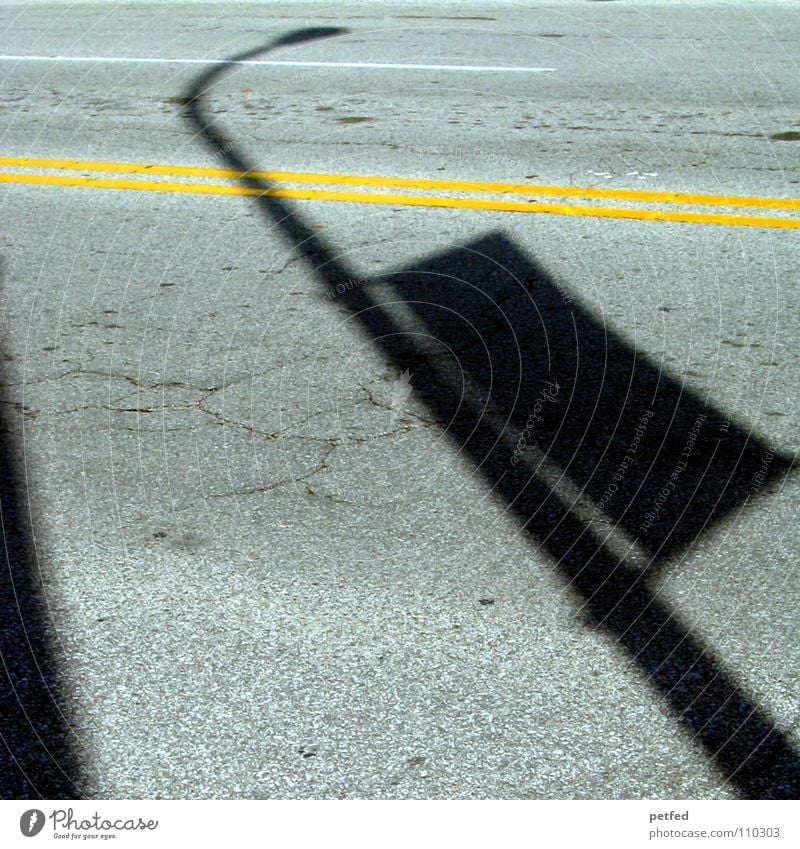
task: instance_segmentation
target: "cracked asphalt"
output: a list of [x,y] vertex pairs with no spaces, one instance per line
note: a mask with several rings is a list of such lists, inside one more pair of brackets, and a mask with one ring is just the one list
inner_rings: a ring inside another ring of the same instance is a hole
[[[509,317],[526,315],[524,299],[501,289],[489,307],[447,302],[483,332],[449,339],[392,275],[499,232],[508,240],[491,260],[512,265],[518,252],[537,264],[563,302],[576,305],[614,340],[647,358],[683,392],[704,398],[735,429],[791,461],[798,449],[797,243],[790,230],[347,202],[286,201],[355,276],[340,292],[252,198],[52,185],[2,184],[3,447],[18,482],[3,493],[4,522],[15,499],[22,537],[16,582],[36,599],[23,609],[52,665],[41,721],[49,748],[28,758],[27,728],[9,722],[4,732],[27,772],[6,757],[0,795],[108,798],[716,798],[794,793],[797,761],[746,786],[724,766],[706,733],[717,715],[687,719],[670,699],[678,684],[662,684],[618,633],[601,628],[544,533],[527,531],[502,487],[447,417],[447,387],[431,390],[431,375],[445,375],[467,401],[484,386],[468,366]],[[226,74],[205,97],[236,152],[263,169],[791,199],[798,196],[797,45],[800,7],[782,2],[563,3],[260,4],[5,4],[0,14],[7,56],[84,57],[79,61],[2,59],[1,156],[73,161],[82,180],[96,161],[228,168],[223,154],[213,157],[184,115],[186,92],[206,66],[302,26],[344,26],[351,34],[287,49],[276,61],[530,66],[531,73],[243,66]],[[654,568],[647,585],[741,697],[795,752],[800,751],[797,531],[798,474],[769,472],[760,484]],[[582,518],[592,505],[592,482],[562,471],[557,454],[542,447],[534,473]],[[395,325],[366,329],[357,298],[371,298],[419,349],[393,351]],[[521,438],[532,403],[497,444],[534,453],[538,431]],[[482,409],[487,432],[502,433],[506,407],[493,395]],[[607,550],[631,551],[623,521],[600,520],[609,538]],[[689,667],[680,672],[699,700],[714,680]],[[101,58],[198,59],[194,64],[103,62]],[[25,658],[10,676],[19,683],[39,674]],[[613,444],[626,450],[639,410]]]

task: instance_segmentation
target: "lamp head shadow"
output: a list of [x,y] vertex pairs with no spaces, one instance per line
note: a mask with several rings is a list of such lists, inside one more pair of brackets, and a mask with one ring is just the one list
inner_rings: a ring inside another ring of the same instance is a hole
[[277,38],[275,41],[271,42],[270,47],[279,47],[295,45],[337,36],[351,32],[347,28],[327,27],[311,27],[292,31]]

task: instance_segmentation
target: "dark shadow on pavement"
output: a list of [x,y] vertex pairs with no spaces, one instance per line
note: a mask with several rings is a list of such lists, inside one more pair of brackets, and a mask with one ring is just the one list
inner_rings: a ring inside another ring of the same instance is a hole
[[30,508],[19,436],[22,413],[11,403],[5,380],[5,371],[0,350],[0,518],[4,548],[0,557],[0,745],[0,797],[7,799],[75,799],[81,797],[77,784],[78,774],[53,660],[51,633],[31,530]]
[[[700,742],[725,780],[746,798],[796,798],[800,793],[800,759],[766,712],[752,701],[706,645],[658,597],[650,585],[651,571],[672,561],[706,529],[742,508],[749,499],[788,472],[790,459],[737,426],[705,398],[667,375],[602,322],[500,233],[493,233],[461,248],[418,261],[412,268],[367,280],[342,263],[337,252],[275,193],[276,185],[256,177],[241,151],[204,113],[204,94],[219,76],[236,64],[276,46],[338,34],[338,30],[301,31],[217,66],[197,79],[186,97],[186,115],[215,156],[240,173],[239,183],[252,191],[269,225],[278,224],[285,239],[318,275],[328,298],[357,318],[363,332],[393,366],[412,375],[411,385],[453,440],[454,447],[468,455],[491,487],[513,510],[535,544],[548,552],[592,625],[609,633],[637,664],[643,676],[662,695],[691,736]],[[593,507],[593,519],[582,518],[559,490],[546,483],[543,463],[559,470]],[[640,560],[615,555],[598,527],[623,536]]]

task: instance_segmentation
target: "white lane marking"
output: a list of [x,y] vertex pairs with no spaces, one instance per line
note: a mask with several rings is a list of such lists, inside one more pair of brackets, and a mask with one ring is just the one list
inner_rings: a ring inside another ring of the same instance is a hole
[[339,68],[448,71],[538,73],[555,71],[555,68],[537,67],[458,65],[445,65],[345,62],[286,61],[260,60],[256,59],[233,61],[223,59],[120,57],[78,56],[0,55],[0,61],[13,62],[58,62],[168,64],[213,65],[222,65],[226,64],[302,68]]

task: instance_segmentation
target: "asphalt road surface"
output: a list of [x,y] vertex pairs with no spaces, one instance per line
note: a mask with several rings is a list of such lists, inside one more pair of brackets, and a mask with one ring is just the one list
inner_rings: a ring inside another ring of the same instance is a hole
[[[796,798],[800,787],[798,476],[799,159],[798,64],[800,5],[792,2],[573,2],[543,3],[3,4],[0,119],[2,361],[3,683],[0,793],[6,797],[199,798]],[[266,53],[271,40],[320,26],[347,32],[308,32]]]

